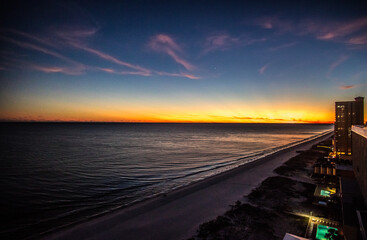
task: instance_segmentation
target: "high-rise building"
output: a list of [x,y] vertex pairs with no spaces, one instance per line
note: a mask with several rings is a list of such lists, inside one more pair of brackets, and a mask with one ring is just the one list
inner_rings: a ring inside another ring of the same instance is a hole
[[365,202],[367,207],[367,126],[352,126],[352,134],[353,156],[353,167],[355,175],[356,178],[359,184],[360,189],[364,197]]
[[334,151],[338,157],[349,159],[352,153],[352,149],[351,126],[354,125],[364,125],[364,97],[356,97],[355,101],[335,102],[335,114],[334,137]]

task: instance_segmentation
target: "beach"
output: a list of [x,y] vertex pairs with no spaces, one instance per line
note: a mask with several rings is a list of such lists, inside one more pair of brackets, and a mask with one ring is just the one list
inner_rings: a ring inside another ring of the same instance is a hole
[[236,201],[240,201],[267,178],[274,175],[273,171],[291,158],[297,155],[297,151],[301,151],[309,149],[314,144],[320,142],[330,137],[333,133],[328,133],[320,137],[280,151],[258,160],[198,182],[178,189],[167,194],[161,195],[120,210],[90,220],[66,229],[64,229],[44,237],[46,239],[165,239],[185,239],[194,235],[198,229],[199,225],[220,215],[226,212]]

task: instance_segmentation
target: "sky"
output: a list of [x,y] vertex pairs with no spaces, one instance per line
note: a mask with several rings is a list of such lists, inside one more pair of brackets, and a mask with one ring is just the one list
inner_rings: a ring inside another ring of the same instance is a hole
[[13,1],[1,1],[0,23],[0,121],[87,121],[128,122],[213,122],[334,123],[334,101],[351,101],[358,96],[367,97],[367,1],[165,1]]

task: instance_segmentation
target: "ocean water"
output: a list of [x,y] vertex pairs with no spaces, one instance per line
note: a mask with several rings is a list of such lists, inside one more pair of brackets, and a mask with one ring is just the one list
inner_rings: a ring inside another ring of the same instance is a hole
[[208,177],[254,160],[281,149],[332,130],[332,125],[312,124],[177,124],[91,123],[0,123],[0,187],[1,191],[0,206],[1,216],[0,239],[19,239],[36,238],[43,234],[114,210]]

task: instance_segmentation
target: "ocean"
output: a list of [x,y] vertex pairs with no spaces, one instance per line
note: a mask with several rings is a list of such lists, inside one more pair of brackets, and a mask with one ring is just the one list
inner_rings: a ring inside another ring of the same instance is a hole
[[0,239],[28,239],[37,238],[42,234],[47,233],[132,204],[139,201],[161,194],[244,164],[285,148],[320,135],[333,129],[333,125],[315,124],[196,124],[122,123],[0,123],[0,162],[1,214]]

